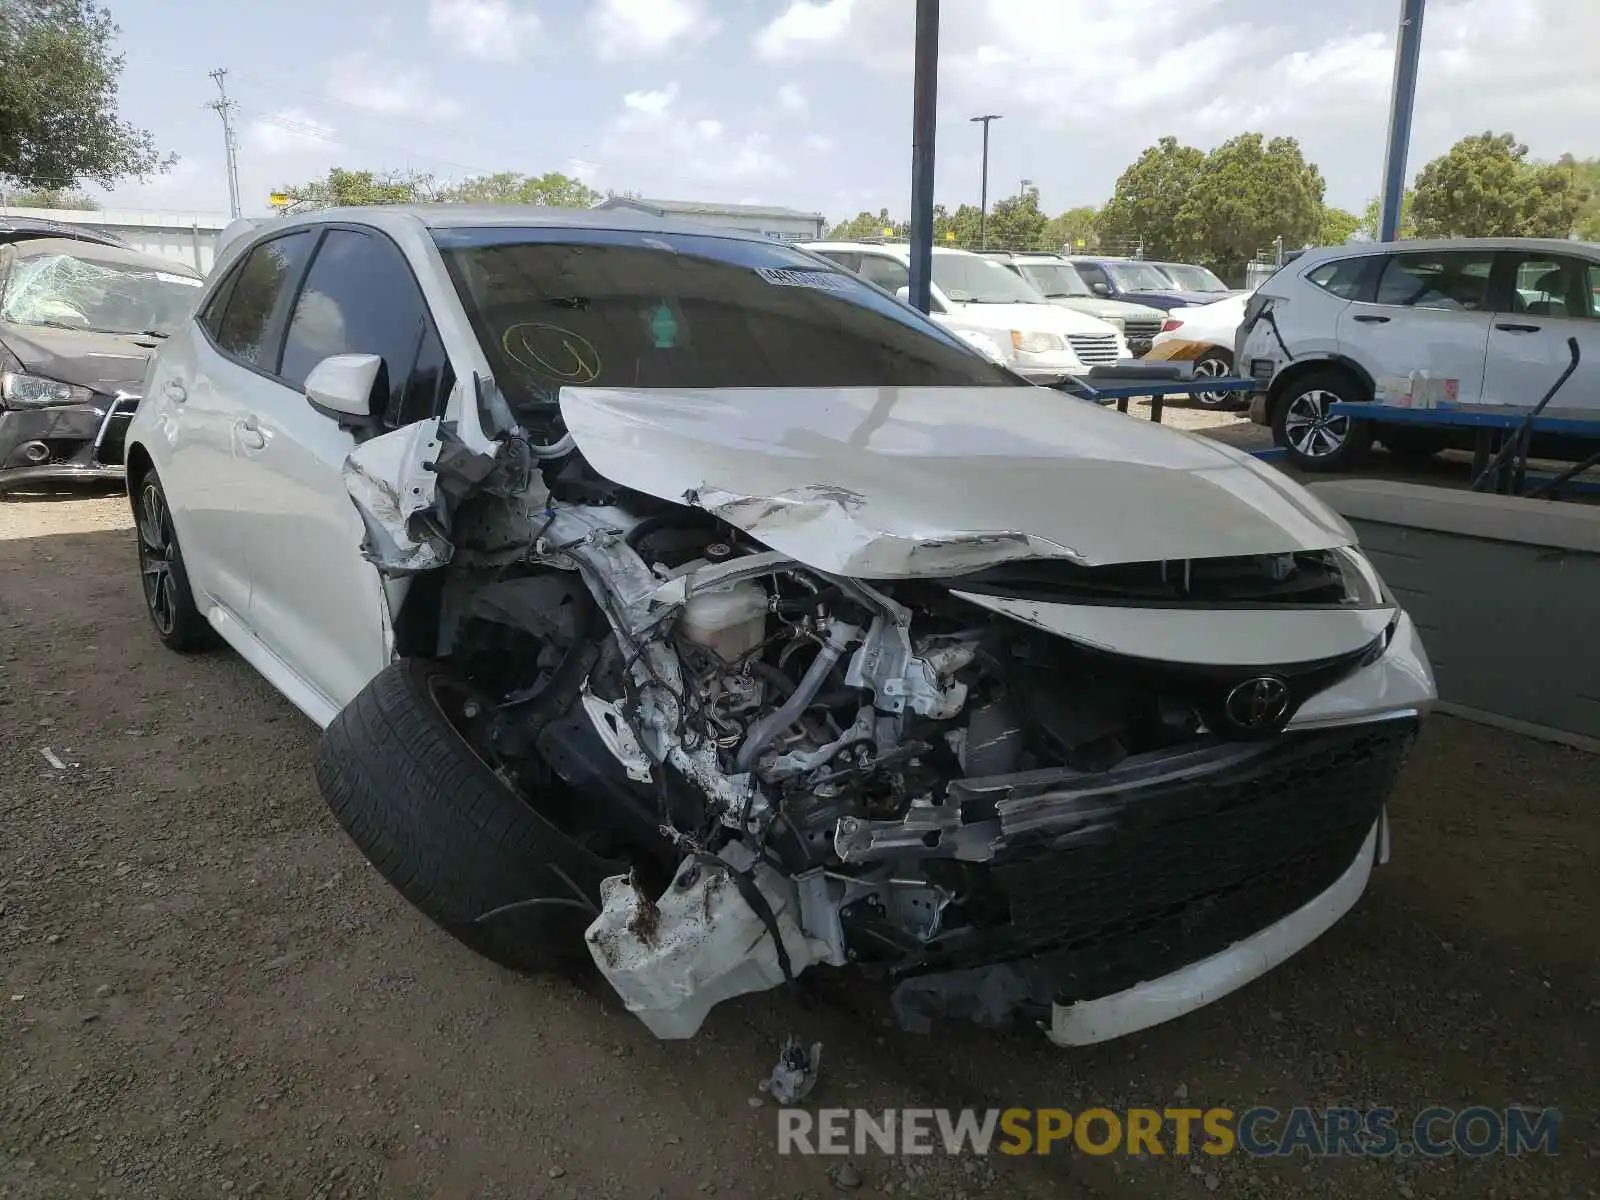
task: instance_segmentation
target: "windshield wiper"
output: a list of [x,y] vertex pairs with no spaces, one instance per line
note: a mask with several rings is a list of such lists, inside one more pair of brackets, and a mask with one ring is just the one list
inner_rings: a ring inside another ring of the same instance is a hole
[[139,331],[137,336],[144,336],[153,337],[161,339],[167,339],[170,335],[166,332],[159,330],[149,329]]

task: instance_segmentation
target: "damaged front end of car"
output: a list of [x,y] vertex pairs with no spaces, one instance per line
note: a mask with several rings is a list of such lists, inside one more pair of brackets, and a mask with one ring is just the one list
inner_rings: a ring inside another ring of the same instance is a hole
[[[428,424],[369,441],[352,456],[346,479],[368,530],[367,554],[390,580],[412,580],[395,622],[396,651],[444,659],[473,689],[462,732],[507,783],[570,836],[627,868],[603,883],[585,939],[598,970],[658,1037],[689,1037],[722,999],[789,983],[813,965],[858,966],[895,983],[894,1005],[908,1029],[945,1017],[1035,1022],[1063,1045],[1097,1041],[1172,1017],[1239,986],[1315,937],[1353,903],[1377,854],[1382,811],[1433,689],[1412,627],[1352,546],[1281,544],[1258,553],[1122,562],[1089,561],[1053,531],[862,524],[873,505],[858,488],[827,482],[755,503],[750,487],[627,479],[591,434],[542,446],[508,435],[493,458],[465,450],[448,425]],[[893,545],[896,569],[878,577],[838,570]]]

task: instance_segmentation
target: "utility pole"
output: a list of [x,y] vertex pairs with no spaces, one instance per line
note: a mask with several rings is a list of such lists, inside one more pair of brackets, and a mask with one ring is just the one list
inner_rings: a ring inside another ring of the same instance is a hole
[[1401,0],[1401,11],[1397,42],[1390,117],[1378,235],[1378,242],[1396,241],[1403,214],[1406,169],[1418,71],[1425,0]]
[[241,215],[237,157],[237,139],[232,123],[232,114],[237,104],[228,98],[225,86],[225,78],[228,73],[226,68],[219,68],[209,73],[219,88],[219,98],[206,105],[218,112],[223,126],[225,142],[227,179],[229,192],[230,216],[236,219]]
[[914,92],[909,287],[910,304],[927,314],[931,306],[934,168],[937,115],[937,74],[940,8],[939,0],[917,0],[914,59]]
[[986,249],[986,222],[989,143],[989,128],[991,122],[1001,118],[1001,114],[987,114],[969,118],[973,123],[982,123],[983,131],[980,206],[980,249]]

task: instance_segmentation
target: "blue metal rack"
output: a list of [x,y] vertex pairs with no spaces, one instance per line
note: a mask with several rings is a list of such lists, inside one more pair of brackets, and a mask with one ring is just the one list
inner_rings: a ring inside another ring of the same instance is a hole
[[1101,405],[1115,404],[1118,412],[1127,413],[1131,399],[1147,397],[1151,400],[1151,421],[1162,423],[1165,398],[1173,395],[1189,396],[1205,393],[1250,392],[1258,386],[1255,380],[1244,378],[1167,378],[1131,377],[1125,383],[1112,375],[1088,380],[1074,380],[1056,386],[1060,390]]

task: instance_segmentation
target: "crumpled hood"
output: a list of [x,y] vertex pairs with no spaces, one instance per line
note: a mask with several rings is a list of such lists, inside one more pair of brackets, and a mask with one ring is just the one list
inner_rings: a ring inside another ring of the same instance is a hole
[[77,384],[107,395],[118,391],[141,392],[148,360],[159,343],[151,337],[64,329],[0,322],[0,342],[19,360],[25,371],[70,384]]
[[591,467],[614,482],[666,500],[700,506],[776,550],[829,573],[867,578],[938,577],[1024,558],[1062,557],[1087,565],[1319,550],[1355,542],[1350,526],[1299,485],[1236,449],[1109,411],[1053,390],[1027,387],[656,390],[564,388],[560,400],[564,421]]

